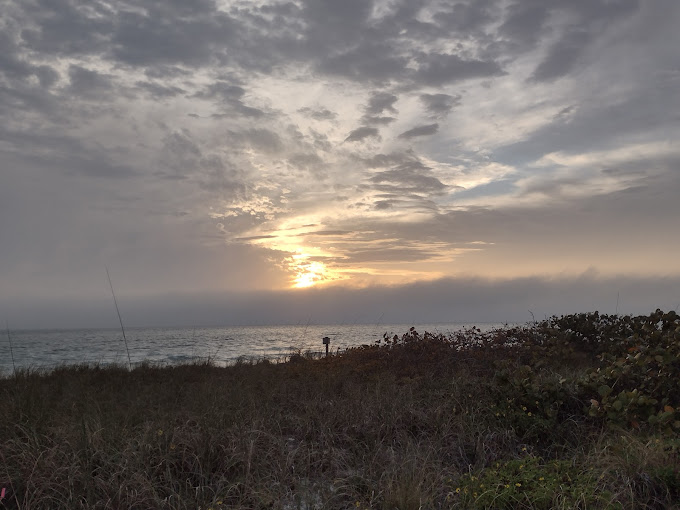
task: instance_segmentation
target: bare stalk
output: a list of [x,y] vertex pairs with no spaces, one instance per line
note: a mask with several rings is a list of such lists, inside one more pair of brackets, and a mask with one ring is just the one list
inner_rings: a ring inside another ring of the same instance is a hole
[[129,368],[131,371],[131,359],[128,345],[122,319],[117,302],[115,294],[108,269],[106,266],[106,271],[108,280],[110,285],[110,287],[113,297],[115,307],[119,320],[127,353],[128,360],[129,364]]
[[528,311],[532,317],[532,321],[535,326],[537,324],[534,314],[531,310],[528,310]]
[[6,323],[6,328],[7,336],[9,344],[11,357],[13,366],[13,370],[15,378],[16,378],[16,368],[15,361],[13,353],[13,349],[9,328],[7,320]]

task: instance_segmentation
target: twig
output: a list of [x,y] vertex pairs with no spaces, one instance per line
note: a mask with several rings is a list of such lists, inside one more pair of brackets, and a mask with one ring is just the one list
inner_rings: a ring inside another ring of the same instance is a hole
[[384,316],[385,312],[383,311],[380,316],[375,326],[376,330],[379,327]]
[[534,323],[535,326],[537,324],[534,314],[531,310],[529,310],[527,311],[531,314],[532,318],[532,322]]
[[16,378],[16,368],[15,361],[13,353],[13,348],[9,329],[8,322],[6,319],[6,331],[9,344],[11,357],[13,366],[14,377]]
[[308,319],[304,329],[303,332],[302,340],[300,341],[304,342],[306,336],[307,330],[311,322],[311,313],[308,317]]
[[123,323],[117,302],[115,294],[108,269],[108,267],[105,267],[107,276],[110,286],[111,291],[113,296],[115,308],[118,316],[121,327],[122,332],[127,354],[129,364],[129,368],[131,371],[131,359],[128,344],[125,333]]
[[620,292],[617,292],[617,297],[616,306],[615,315],[618,315],[619,302],[619,298]]

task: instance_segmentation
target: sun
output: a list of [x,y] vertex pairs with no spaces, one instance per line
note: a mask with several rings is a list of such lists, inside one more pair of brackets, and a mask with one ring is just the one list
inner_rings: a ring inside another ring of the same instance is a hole
[[304,260],[297,263],[296,271],[293,286],[298,289],[303,289],[308,287],[312,287],[322,281],[328,279],[328,271],[323,263],[315,261],[311,262]]
[[302,289],[313,286],[325,281],[332,279],[330,272],[324,263],[318,260],[309,260],[313,257],[309,253],[299,252],[291,257],[289,265],[293,272],[293,288]]

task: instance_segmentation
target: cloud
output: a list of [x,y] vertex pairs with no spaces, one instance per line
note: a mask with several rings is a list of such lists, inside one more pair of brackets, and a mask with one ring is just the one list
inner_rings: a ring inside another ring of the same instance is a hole
[[387,167],[395,164],[406,163],[417,159],[412,152],[408,151],[406,152],[394,152],[387,154],[376,154],[365,160],[364,163],[370,168],[376,168]]
[[365,125],[388,125],[397,120],[396,117],[380,115],[385,112],[393,114],[399,113],[394,106],[398,99],[398,96],[385,92],[379,92],[371,94],[368,103],[364,108],[364,114],[360,121]]
[[[645,90],[636,90],[614,100],[588,102],[588,108],[581,107],[570,112],[569,122],[565,123],[561,116],[551,116],[550,120],[520,141],[499,147],[495,152],[497,158],[515,163],[536,160],[545,154],[558,151],[573,152],[590,151],[597,147],[605,147],[616,146],[622,138],[632,143],[644,140],[657,130],[674,130],[676,126],[674,115],[668,106],[680,104],[669,83],[659,76],[644,77],[641,86]],[[644,103],[650,89],[654,89],[659,101],[652,103]]]
[[306,116],[318,121],[333,120],[337,118],[337,114],[327,109],[328,108],[320,107],[315,109],[308,107],[304,107],[299,109],[298,108],[298,112]]
[[259,235],[259,236],[237,237],[232,239],[235,241],[250,241],[266,239],[272,239],[278,237],[274,235]]
[[435,134],[439,130],[439,126],[438,122],[433,124],[417,126],[400,134],[398,137],[404,139],[410,139],[415,137],[428,136]]
[[38,78],[40,84],[43,88],[48,89],[56,83],[60,78],[60,74],[53,68],[47,65],[41,65],[35,68],[35,73]]
[[395,95],[384,92],[380,92],[378,93],[374,93],[370,98],[365,110],[366,113],[370,115],[379,115],[386,111],[392,113],[396,114],[397,110],[393,107],[399,98]]
[[391,209],[394,205],[392,201],[388,200],[379,200],[375,202],[374,206],[376,210],[384,210]]
[[374,188],[396,199],[402,199],[406,198],[411,194],[416,194],[420,199],[420,195],[437,194],[444,192],[447,188],[440,180],[432,175],[432,169],[426,166],[419,161],[415,160],[410,160],[402,163],[387,170],[375,173],[370,177],[369,181],[374,184]]
[[257,118],[264,117],[265,113],[263,110],[249,106],[244,103],[243,99],[246,94],[246,90],[241,86],[227,81],[217,80],[194,94],[194,97],[212,100],[220,108],[220,112],[211,115],[215,118],[220,118],[239,115],[244,117]]
[[529,2],[525,1],[512,3],[508,9],[509,14],[499,29],[499,33],[508,39],[521,51],[526,51],[536,46],[544,30],[550,14],[550,4],[546,2],[542,3]]
[[380,116],[370,116],[364,115],[361,119],[363,123],[367,124],[378,125],[388,125],[396,121],[397,119],[396,117]]
[[157,99],[174,97],[186,93],[185,90],[175,86],[164,86],[157,83],[151,82],[137,81],[135,85],[153,97]]
[[166,79],[185,78],[192,75],[191,71],[178,66],[166,65],[156,65],[152,67],[148,67],[144,69],[144,75],[149,78],[154,79]]
[[565,107],[558,112],[553,118],[554,120],[558,120],[568,118],[575,111],[576,107],[575,105],[570,105],[566,107]]
[[400,261],[413,262],[418,261],[422,262],[437,257],[437,253],[426,248],[414,247],[384,246],[371,249],[361,249],[347,252],[347,261],[354,264],[360,264],[382,262]]
[[0,72],[9,79],[14,80],[18,79],[22,80],[34,73],[33,66],[21,59],[17,54],[19,50],[11,36],[7,33],[0,33],[0,44],[2,44],[4,50],[0,56]]
[[324,160],[316,152],[309,152],[307,153],[294,153],[288,158],[288,162],[296,168],[304,170],[315,176],[315,177],[323,179],[329,177],[324,167]]
[[198,166],[198,162],[203,155],[199,146],[193,139],[190,132],[186,130],[171,132],[164,137],[161,152],[164,169],[163,173],[166,175],[168,170],[172,170],[171,175],[176,178],[186,178]]
[[218,80],[205,87],[204,89],[196,93],[194,97],[216,99],[220,101],[229,102],[240,100],[244,96],[246,92],[244,88],[240,86],[227,81]]
[[96,72],[77,65],[71,65],[68,72],[70,80],[70,92],[74,95],[86,98],[95,98],[110,91],[113,87],[111,80],[111,76]]
[[374,137],[379,137],[378,129],[371,127],[363,126],[356,129],[352,130],[349,134],[345,139],[346,142],[352,142],[361,141],[367,138]]
[[[617,2],[565,3],[561,6],[575,19],[565,29],[558,40],[550,46],[544,58],[535,69],[530,79],[539,82],[551,81],[567,75],[575,68],[593,42],[616,23],[619,19],[624,18],[635,12],[639,7],[639,2],[635,0],[621,0]],[[539,8],[533,15],[541,18],[541,24],[547,14]]]
[[460,105],[462,96],[458,95],[452,96],[447,94],[443,94],[422,94],[418,97],[424,105],[427,112],[434,118],[439,118],[446,117],[454,107]]
[[277,153],[282,151],[283,145],[281,138],[276,132],[263,128],[254,128],[243,132],[238,133],[234,133],[235,138],[242,140],[252,147],[266,153]]
[[494,22],[498,18],[499,2],[492,0],[482,0],[471,2],[458,2],[437,13],[433,20],[443,33],[450,32],[462,34],[467,36],[479,33],[486,26]]
[[389,80],[405,76],[408,59],[404,57],[390,55],[392,49],[383,45],[376,44],[372,45],[366,45],[326,59],[319,63],[318,68],[321,72],[331,75],[340,75],[344,77],[360,81],[369,80],[375,83],[383,83]]
[[[18,160],[18,167],[22,168],[26,165],[50,168],[50,175],[58,175],[65,176],[72,175],[118,179],[139,176],[139,170],[133,166],[125,163],[117,151],[104,149],[88,143],[80,138],[64,134],[48,134],[40,132],[36,133],[12,130],[7,128],[0,128],[0,140],[16,148],[14,152],[7,152],[2,156]],[[31,147],[32,151],[24,151],[25,147]]]
[[415,60],[420,64],[415,77],[420,84],[434,86],[438,86],[455,82],[462,81],[474,78],[482,78],[500,76],[505,74],[498,63],[491,61],[486,61],[475,59],[467,60],[455,54],[448,54],[432,53],[419,55]]
[[95,55],[105,53],[109,48],[110,38],[114,30],[115,23],[114,19],[106,9],[99,5],[91,9],[82,9],[67,1],[60,1],[49,3],[42,3],[36,6],[36,10],[31,13],[20,13],[25,28],[21,31],[21,39],[30,50],[44,55],[71,56]]
[[112,52],[115,59],[122,63],[134,66],[181,65],[189,67],[197,67],[207,64],[215,58],[215,51],[234,40],[237,35],[237,24],[227,15],[216,10],[214,3],[209,2],[192,3],[196,8],[195,12],[186,11],[177,4],[165,3],[148,8],[145,12],[125,11],[119,12],[115,29],[110,35]]
[[590,37],[590,33],[585,30],[576,29],[569,32],[549,49],[548,53],[545,58],[537,67],[532,74],[531,78],[536,81],[548,81],[556,79],[566,75],[573,69],[585,48],[589,43]]

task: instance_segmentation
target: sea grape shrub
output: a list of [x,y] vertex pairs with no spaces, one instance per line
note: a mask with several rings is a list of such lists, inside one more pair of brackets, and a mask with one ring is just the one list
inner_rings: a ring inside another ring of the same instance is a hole
[[673,330],[680,325],[680,316],[674,311],[666,313],[658,309],[647,316],[627,316],[600,314],[599,312],[554,316],[538,324],[536,329],[542,337],[562,339],[583,351],[599,354],[606,352],[614,354],[623,353],[629,348],[637,344],[642,337],[647,345],[658,344],[662,333]]
[[400,337],[397,334],[391,337],[386,333],[375,344],[383,350],[394,352],[422,353],[430,349],[438,350],[442,349],[446,350],[450,349],[451,345],[447,337],[441,334],[434,334],[426,332],[422,335],[418,333],[413,326],[408,331]]
[[[511,359],[524,364],[538,364],[537,357],[543,360],[556,359],[554,349],[534,327],[521,326],[505,327],[486,331],[473,327],[445,334],[426,332],[422,335],[413,327],[402,336],[385,334],[372,345],[347,350],[348,354],[361,351],[362,356],[368,354],[380,358],[382,367],[425,367],[429,370],[450,370],[462,366],[476,374],[486,373],[492,376],[495,371],[494,362]],[[539,352],[533,348],[538,346],[544,351]],[[553,349],[546,354],[545,349]]]
[[597,312],[558,316],[554,316],[538,324],[537,329],[547,337],[563,340],[582,351],[598,353],[610,349],[612,345],[617,343],[633,334],[633,318],[629,316],[608,315]]
[[680,432],[680,393],[677,388],[680,377],[680,322],[674,312],[668,314],[658,311],[639,323],[639,328],[629,339],[629,346],[624,353],[603,353],[599,356],[600,366],[589,374],[586,383],[591,395],[588,411],[590,416],[603,418],[621,425],[629,425],[635,428],[647,427],[658,428]]
[[511,427],[522,440],[529,442],[541,441],[547,437],[552,437],[557,429],[565,422],[574,423],[574,417],[581,415],[581,404],[568,381],[556,374],[538,370],[528,365],[518,366],[512,361],[495,362],[496,374],[491,388],[494,393],[494,405],[491,410],[500,425]]
[[[385,334],[374,345],[361,347],[364,355],[371,350],[371,355],[380,358],[383,368],[390,367],[398,377],[409,377],[454,371],[464,365],[468,370],[489,372],[492,368],[490,351],[502,349],[508,341],[500,331],[484,332],[475,327],[448,334],[426,332],[421,334],[413,327],[402,336]],[[505,356],[497,351],[494,355],[497,360]]]
[[439,333],[435,334],[427,332],[423,334],[418,333],[412,326],[408,331],[400,337],[396,335],[390,337],[386,334],[376,344],[390,367],[395,368],[398,375],[410,377],[419,372],[432,370],[436,367],[443,367],[450,364],[454,361],[455,349],[449,337]]

